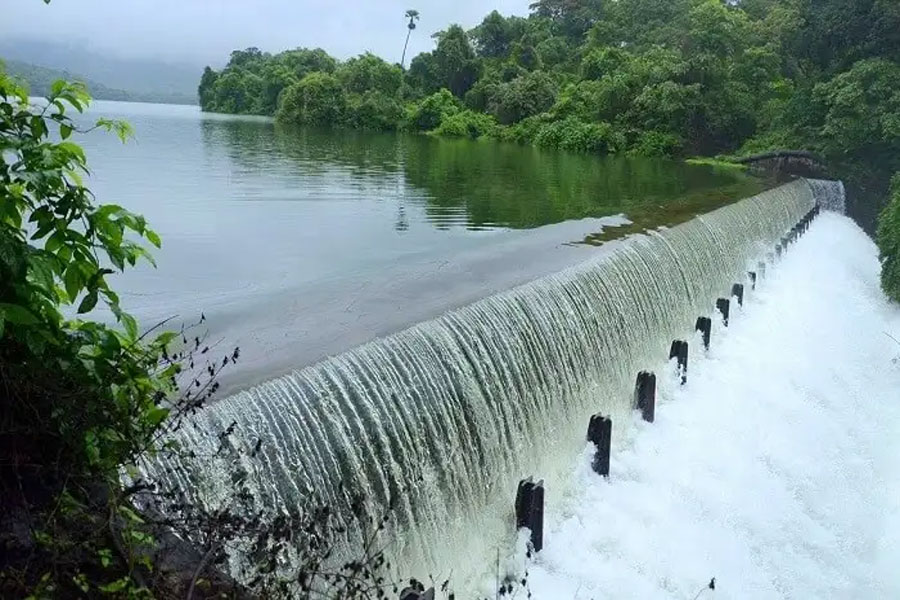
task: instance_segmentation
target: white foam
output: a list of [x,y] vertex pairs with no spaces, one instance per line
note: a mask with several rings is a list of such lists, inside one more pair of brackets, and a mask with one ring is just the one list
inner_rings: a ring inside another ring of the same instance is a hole
[[[871,241],[847,218],[824,213],[753,293],[749,291],[743,310],[733,311],[730,329],[716,328],[709,356],[703,356],[696,339],[692,343],[688,385],[681,389],[673,377],[661,376],[655,424],[614,422],[614,445],[610,480],[602,480],[589,471],[589,449],[575,467],[573,492],[565,498],[548,491],[544,550],[528,568],[533,598],[666,598],[691,599],[715,576],[718,590],[704,592],[700,598],[900,598],[900,374],[900,346],[885,334],[900,338],[900,309],[887,303],[879,288],[877,251]],[[662,373],[667,365],[646,365]]]

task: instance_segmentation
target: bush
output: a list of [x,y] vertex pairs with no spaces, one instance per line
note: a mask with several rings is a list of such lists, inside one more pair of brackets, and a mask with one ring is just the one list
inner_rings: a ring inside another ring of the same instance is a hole
[[354,128],[383,131],[396,129],[403,118],[404,108],[396,97],[376,91],[370,91],[360,95],[352,95],[348,100],[346,115],[347,124]]
[[682,142],[676,135],[655,131],[647,131],[640,134],[637,141],[631,148],[630,153],[634,155],[648,157],[671,157],[677,155],[681,150],[682,146]]
[[409,107],[407,117],[407,121],[411,129],[421,131],[430,131],[437,128],[445,117],[455,114],[460,110],[457,100],[448,89],[443,89],[427,97],[420,102]]
[[583,59],[581,65],[581,69],[582,77],[587,80],[599,80],[605,75],[614,73],[621,70],[626,67],[630,57],[626,52],[618,48],[608,47],[592,49]]
[[891,195],[888,203],[880,215],[878,222],[877,239],[882,265],[881,280],[884,291],[892,300],[900,302],[900,173],[897,173],[892,180]]
[[469,110],[465,110],[454,114],[445,116],[439,127],[432,131],[435,135],[450,137],[462,137],[475,139],[485,136],[494,136],[498,129],[498,124],[491,116]]
[[527,117],[536,115],[546,111],[554,104],[556,96],[556,84],[548,74],[540,71],[535,71],[517,78],[510,82],[497,85],[493,91],[488,103],[489,110],[501,124],[510,124],[515,123]]
[[603,154],[608,154],[617,152],[625,146],[626,142],[623,135],[614,131],[613,127],[607,123],[587,123],[571,118],[550,123],[543,126],[536,135],[534,142],[539,146],[579,152],[585,152]]
[[343,89],[337,79],[332,75],[326,73],[316,72],[307,75],[300,81],[286,88],[282,94],[277,116],[280,121],[288,123],[307,125],[332,125],[339,124],[345,116],[346,100]]

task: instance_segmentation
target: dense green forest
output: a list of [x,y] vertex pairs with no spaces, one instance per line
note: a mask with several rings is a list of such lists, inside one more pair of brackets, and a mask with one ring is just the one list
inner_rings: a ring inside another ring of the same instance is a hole
[[646,156],[741,155],[786,148],[811,150],[825,156],[834,176],[845,179],[851,189],[851,213],[872,233],[892,175],[900,169],[900,3],[889,0],[739,0],[541,0],[532,5],[529,17],[504,17],[494,10],[469,32],[456,24],[434,34],[436,49],[414,57],[406,69],[369,53],[341,62],[320,49],[297,48],[272,55],[253,48],[233,52],[223,71],[204,70],[198,90],[201,107],[208,111],[272,115],[289,124],[429,132],[443,136],[486,137],[572,151],[637,154]]
[[731,4],[715,0],[540,0],[527,18],[502,16],[494,10],[469,32],[456,25],[434,34],[436,49],[413,58],[406,70],[368,53],[342,63],[321,50],[295,49],[272,55],[253,48],[234,52],[223,71],[205,70],[198,90],[202,108],[210,111],[274,115],[288,123],[426,131],[452,136],[487,136],[571,150],[598,152],[630,152],[646,155],[706,155],[750,152],[778,147],[800,147],[843,158],[895,160],[900,142],[900,7],[893,1],[744,0]]

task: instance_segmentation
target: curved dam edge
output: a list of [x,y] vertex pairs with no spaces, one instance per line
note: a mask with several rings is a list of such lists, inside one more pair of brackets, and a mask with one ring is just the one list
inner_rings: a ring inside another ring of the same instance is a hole
[[[180,444],[195,450],[197,459],[173,462],[163,459],[146,466],[148,476],[175,484],[189,499],[211,505],[228,502],[233,491],[230,475],[236,460],[247,473],[258,506],[279,513],[312,493],[349,515],[351,498],[360,493],[372,514],[379,514],[394,500],[390,553],[406,575],[446,572],[451,565],[456,580],[477,580],[497,545],[510,537],[508,521],[517,480],[533,473],[547,481],[548,502],[568,484],[571,461],[583,448],[588,415],[601,411],[618,420],[630,417],[633,375],[645,365],[665,360],[669,341],[690,331],[697,316],[711,314],[714,301],[749,271],[816,202],[812,186],[805,180],[798,180],[673,227],[627,238],[596,258],[479,301],[219,401],[199,414],[197,426],[180,431]],[[231,445],[250,449],[261,443],[256,458],[217,455],[220,433],[236,423]],[[348,517],[350,545],[359,538]]]

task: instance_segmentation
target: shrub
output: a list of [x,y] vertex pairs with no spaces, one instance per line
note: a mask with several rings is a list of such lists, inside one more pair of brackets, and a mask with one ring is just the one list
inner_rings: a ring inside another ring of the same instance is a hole
[[300,81],[283,90],[277,115],[278,120],[288,123],[307,125],[330,125],[339,124],[344,116],[346,105],[346,100],[343,89],[337,79],[332,75],[325,73],[315,72],[307,75]]
[[487,104],[490,111],[502,125],[515,123],[523,119],[546,111],[554,104],[556,96],[556,85],[551,77],[546,73],[539,71],[535,71],[517,78],[510,82],[497,85]]
[[430,131],[438,127],[444,118],[459,112],[460,108],[454,96],[446,88],[441,90],[427,97],[420,102],[409,107],[407,117],[410,128],[420,131]]
[[396,97],[376,91],[370,91],[360,95],[349,96],[346,114],[347,124],[354,128],[374,130],[392,130],[397,128],[403,117],[404,108]]
[[550,123],[543,126],[538,132],[534,140],[536,145],[540,146],[572,151],[604,154],[615,153],[624,147],[626,143],[623,135],[614,131],[613,127],[607,123],[587,123],[571,118]]
[[900,173],[897,173],[892,180],[891,193],[888,203],[880,215],[878,222],[877,239],[882,265],[881,281],[884,291],[892,300],[900,302]]
[[648,157],[671,157],[676,155],[681,151],[682,145],[682,141],[676,136],[672,134],[656,131],[645,131],[640,134],[637,141],[631,148],[630,153],[634,155]]
[[496,134],[498,127],[497,123],[491,116],[469,110],[465,110],[454,114],[445,116],[439,127],[433,130],[434,134],[449,137],[463,137],[475,139],[485,136],[492,136]]

